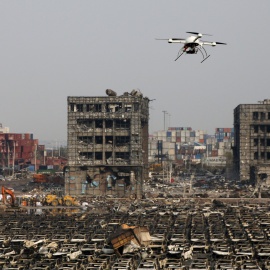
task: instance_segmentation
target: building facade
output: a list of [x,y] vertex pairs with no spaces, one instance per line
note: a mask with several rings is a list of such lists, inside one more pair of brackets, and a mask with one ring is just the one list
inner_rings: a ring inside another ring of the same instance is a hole
[[102,97],[68,97],[68,165],[65,171],[65,188],[66,194],[75,195],[92,195],[97,196],[112,195],[121,197],[126,196],[134,196],[141,197],[143,180],[148,174],[148,137],[149,99],[143,97],[141,93],[134,90],[130,93],[125,93],[121,96],[116,96],[115,92],[106,90],[108,96]]
[[233,148],[234,152],[234,163],[236,172],[240,180],[249,182],[255,184],[258,176],[261,179],[270,179],[270,100],[265,100],[257,104],[246,104],[238,105],[234,110],[235,147]]

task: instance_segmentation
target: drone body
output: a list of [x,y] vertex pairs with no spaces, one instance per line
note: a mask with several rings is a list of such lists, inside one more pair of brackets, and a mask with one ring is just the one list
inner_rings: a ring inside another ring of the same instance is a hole
[[219,44],[226,45],[228,44],[220,42],[215,42],[201,41],[200,38],[204,35],[211,36],[207,34],[203,34],[195,32],[187,32],[185,33],[195,34],[185,39],[180,38],[162,39],[157,39],[160,40],[168,40],[168,43],[177,43],[184,44],[183,46],[178,53],[177,57],[176,57],[175,61],[185,53],[188,54],[197,54],[198,51],[200,51],[203,57],[203,59],[201,63],[207,59],[210,55],[207,54],[207,52],[203,46],[206,45],[215,46]]

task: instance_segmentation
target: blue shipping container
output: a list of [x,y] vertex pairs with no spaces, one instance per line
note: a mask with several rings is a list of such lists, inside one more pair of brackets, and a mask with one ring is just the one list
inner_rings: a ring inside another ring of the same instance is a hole
[[28,171],[32,171],[31,172],[35,171],[35,166],[34,165],[30,165],[28,168]]
[[167,133],[167,137],[171,137],[171,132],[168,131]]
[[190,137],[195,137],[195,132],[193,131],[190,132]]

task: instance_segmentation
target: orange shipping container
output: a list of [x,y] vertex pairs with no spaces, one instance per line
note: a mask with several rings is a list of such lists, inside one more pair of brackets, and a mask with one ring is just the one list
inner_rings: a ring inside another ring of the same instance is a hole
[[30,134],[24,134],[24,138],[27,140],[31,139],[30,138]]

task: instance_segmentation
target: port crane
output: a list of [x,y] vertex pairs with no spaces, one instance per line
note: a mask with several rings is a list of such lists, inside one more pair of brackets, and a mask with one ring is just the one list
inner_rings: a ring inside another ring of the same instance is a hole
[[193,35],[186,38],[187,39],[180,38],[160,39],[155,39],[158,40],[168,40],[168,43],[178,43],[183,44],[183,46],[179,51],[175,60],[175,61],[179,59],[184,53],[189,54],[197,54],[198,51],[200,51],[204,59],[200,62],[203,63],[210,55],[207,54],[207,52],[203,46],[207,45],[215,47],[217,45],[227,45],[227,43],[219,42],[217,42],[203,41],[199,39],[203,36],[212,36],[208,34],[204,34],[196,32],[185,32]]

